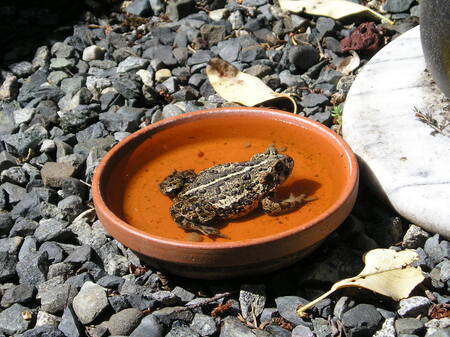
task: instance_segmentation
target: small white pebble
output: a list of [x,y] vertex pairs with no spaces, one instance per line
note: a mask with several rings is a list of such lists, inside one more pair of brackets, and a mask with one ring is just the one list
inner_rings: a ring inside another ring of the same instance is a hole
[[86,61],[87,62],[94,60],[103,58],[103,57],[105,53],[105,49],[97,46],[95,45],[93,45],[88,47],[83,50],[82,60]]
[[42,144],[40,148],[40,152],[42,153],[46,153],[54,151],[56,148],[55,142],[53,140],[49,139],[44,139]]

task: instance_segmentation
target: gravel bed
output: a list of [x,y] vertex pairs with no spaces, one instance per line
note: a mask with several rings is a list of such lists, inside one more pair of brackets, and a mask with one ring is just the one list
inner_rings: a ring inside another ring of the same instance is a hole
[[[166,2],[159,0],[135,0],[122,12],[110,9],[103,15],[99,9],[120,4],[88,0],[81,5],[82,18],[69,28],[57,19],[61,9],[42,5],[39,11],[9,3],[0,4],[2,43],[9,52],[0,56],[0,238],[0,336],[160,336],[280,337],[335,336],[449,336],[450,243],[402,219],[368,190],[363,181],[356,206],[344,224],[312,255],[292,266],[268,275],[229,281],[197,281],[170,276],[142,264],[135,254],[107,234],[93,212],[89,187],[94,169],[104,154],[121,139],[140,128],[168,117],[195,110],[231,105],[215,94],[205,75],[206,64],[211,57],[219,57],[234,64],[238,69],[259,77],[275,91],[295,93],[302,114],[338,131],[338,112],[355,74],[345,75],[335,70],[351,50],[357,50],[363,64],[386,43],[417,23],[417,3],[413,0],[386,0],[385,8],[396,25],[374,23],[342,22],[322,17],[283,13],[277,5],[268,0],[206,1],[181,0]],[[417,250],[426,279],[408,298],[397,302],[365,290],[341,289],[317,305],[308,318],[297,317],[294,309],[328,290],[333,282],[360,273],[363,253],[378,247],[399,250],[406,248]],[[26,38],[4,29],[4,21],[16,17],[16,28],[27,26],[29,30],[59,32],[59,40],[49,33],[40,45],[28,44]]]

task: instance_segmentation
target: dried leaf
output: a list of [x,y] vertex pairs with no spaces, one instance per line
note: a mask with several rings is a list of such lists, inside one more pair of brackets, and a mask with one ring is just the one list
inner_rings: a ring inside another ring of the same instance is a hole
[[330,17],[334,19],[340,19],[351,15],[362,14],[370,14],[383,21],[393,24],[395,23],[393,22],[382,15],[371,9],[362,5],[350,1],[342,0],[279,0],[280,6],[282,9],[298,13],[299,12],[304,12],[311,15],[324,16]]
[[433,304],[429,307],[428,314],[431,318],[436,319],[446,318],[450,317],[450,304],[440,303],[438,304]]
[[206,70],[207,75],[210,82],[213,87],[220,96],[229,102],[235,102],[247,106],[253,106],[277,99],[287,99],[293,107],[293,113],[296,113],[297,108],[294,100],[289,95],[277,93],[270,88],[260,79],[254,76],[241,72],[235,67],[227,62],[217,58],[213,58],[208,63]]
[[420,267],[414,267],[410,265],[419,258],[417,253],[412,250],[395,251],[388,249],[375,249],[366,253],[363,258],[365,266],[361,273],[354,277],[342,280],[334,284],[330,290],[308,304],[297,309],[297,314],[302,317],[306,315],[305,311],[309,309],[336,290],[347,287],[361,287],[392,298],[397,301],[408,296],[415,287],[425,279]]
[[211,312],[211,316],[214,317],[220,316],[226,313],[232,306],[233,302],[229,300],[225,304],[219,305],[212,310]]
[[354,50],[350,51],[351,55],[344,58],[339,64],[336,69],[338,71],[344,74],[344,75],[348,75],[350,74],[359,67],[360,63],[360,59],[358,55]]

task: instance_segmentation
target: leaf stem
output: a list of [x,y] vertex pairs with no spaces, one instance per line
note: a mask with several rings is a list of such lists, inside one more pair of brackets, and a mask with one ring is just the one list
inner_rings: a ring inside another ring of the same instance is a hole
[[308,315],[304,312],[314,306],[322,300],[327,297],[337,289],[332,288],[314,300],[303,306],[297,309],[297,314],[301,317],[305,317]]

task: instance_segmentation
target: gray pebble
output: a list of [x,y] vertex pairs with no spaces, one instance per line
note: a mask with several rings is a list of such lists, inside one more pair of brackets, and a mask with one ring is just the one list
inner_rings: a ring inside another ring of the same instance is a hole
[[80,291],[73,300],[73,307],[74,311],[79,319],[81,323],[86,324],[90,323],[101,313],[109,306],[104,288],[91,282],[86,282],[82,287]]
[[129,308],[113,314],[110,318],[106,325],[111,335],[123,335],[125,336],[130,334],[139,324],[144,314],[141,311],[134,308]]
[[408,298],[400,300],[399,305],[398,314],[403,317],[415,317],[421,314],[426,315],[429,307],[432,303],[428,298],[421,296],[413,296]]

